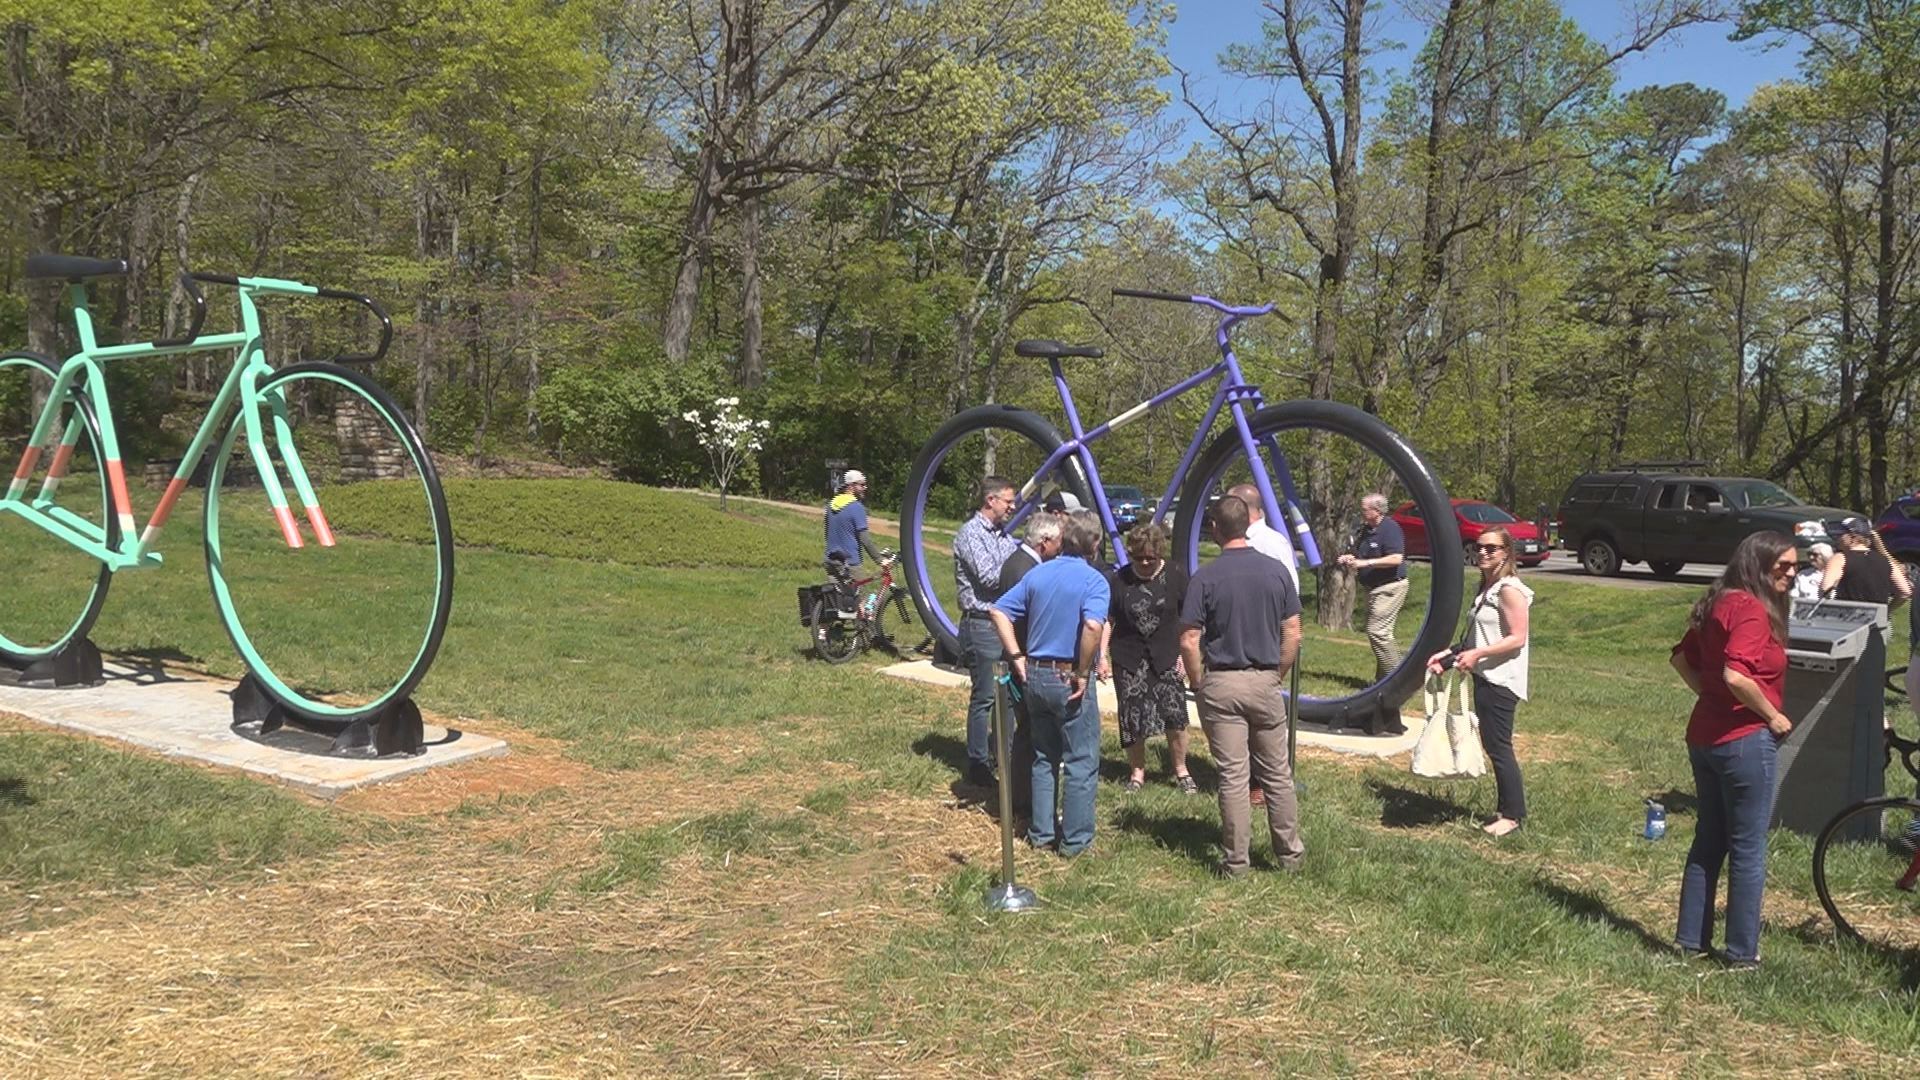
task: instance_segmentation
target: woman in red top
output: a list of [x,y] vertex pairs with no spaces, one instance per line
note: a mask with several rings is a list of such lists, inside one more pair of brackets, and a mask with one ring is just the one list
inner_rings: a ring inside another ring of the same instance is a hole
[[1687,634],[1673,652],[1672,664],[1697,696],[1686,734],[1699,804],[1697,827],[1683,876],[1676,942],[1685,955],[1705,955],[1711,946],[1714,926],[1714,896],[1723,862],[1727,864],[1728,888],[1725,958],[1736,967],[1757,967],[1767,839],[1775,788],[1777,743],[1791,731],[1791,723],[1781,710],[1784,695],[1786,623],[1798,555],[1791,538],[1769,530],[1750,535],[1739,546],[1719,579],[1693,609]]

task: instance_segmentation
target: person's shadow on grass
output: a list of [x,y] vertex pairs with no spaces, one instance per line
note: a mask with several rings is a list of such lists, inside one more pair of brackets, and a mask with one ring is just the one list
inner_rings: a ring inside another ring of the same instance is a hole
[[1535,878],[1531,884],[1533,890],[1574,920],[1597,922],[1609,930],[1631,934],[1648,951],[1663,954],[1673,953],[1674,947],[1670,941],[1654,933],[1641,923],[1616,911],[1604,901],[1593,895],[1544,878]]
[[1869,937],[1863,941],[1856,941],[1842,936],[1822,913],[1809,916],[1798,924],[1784,929],[1787,933],[1806,944],[1843,950],[1860,950],[1885,958],[1897,975],[1899,988],[1910,994],[1920,989],[1920,949],[1892,945]]
[[35,805],[37,801],[30,792],[24,779],[17,777],[0,777],[0,807],[23,807]]
[[1157,846],[1208,866],[1213,865],[1219,858],[1220,827],[1216,819],[1197,818],[1179,815],[1153,815],[1138,807],[1126,806],[1113,817],[1114,826],[1123,831],[1138,833],[1149,837]]
[[1472,810],[1449,797],[1390,784],[1373,778],[1366,782],[1370,793],[1381,802],[1381,825],[1390,828],[1415,828],[1471,819]]

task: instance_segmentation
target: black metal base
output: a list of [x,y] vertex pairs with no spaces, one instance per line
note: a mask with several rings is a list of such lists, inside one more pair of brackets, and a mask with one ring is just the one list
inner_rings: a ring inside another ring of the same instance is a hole
[[250,672],[231,692],[234,732],[247,738],[288,750],[350,758],[376,758],[416,755],[425,751],[424,724],[419,710],[409,697],[390,704],[374,716],[343,721],[291,712],[267,695]]
[[35,689],[74,689],[100,686],[104,681],[102,659],[98,648],[88,639],[83,637],[72,642],[58,654],[24,665],[14,665],[0,660],[0,682]]
[[940,638],[936,635],[931,659],[934,667],[953,672],[965,673],[969,670],[964,657],[949,649]]

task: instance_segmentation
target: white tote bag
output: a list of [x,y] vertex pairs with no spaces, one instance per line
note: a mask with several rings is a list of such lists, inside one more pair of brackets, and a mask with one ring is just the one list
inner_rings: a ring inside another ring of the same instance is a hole
[[1470,705],[1468,688],[1458,669],[1444,676],[1431,676],[1426,683],[1425,694],[1426,723],[1412,755],[1411,770],[1414,775],[1432,779],[1476,778],[1485,774],[1486,762],[1480,739],[1478,720]]

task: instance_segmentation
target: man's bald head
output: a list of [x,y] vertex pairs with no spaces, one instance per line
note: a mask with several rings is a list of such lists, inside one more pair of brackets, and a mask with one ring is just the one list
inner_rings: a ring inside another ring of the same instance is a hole
[[1242,483],[1232,486],[1225,494],[1239,499],[1247,506],[1249,522],[1258,522],[1264,519],[1264,508],[1263,501],[1257,487],[1250,483]]

